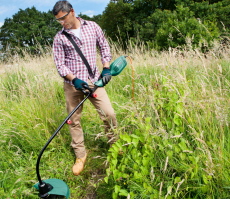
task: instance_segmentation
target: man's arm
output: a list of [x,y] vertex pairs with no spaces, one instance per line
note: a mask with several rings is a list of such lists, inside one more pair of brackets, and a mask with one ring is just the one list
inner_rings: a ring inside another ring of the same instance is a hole
[[103,68],[110,68],[110,62],[107,62],[103,64]]
[[[64,49],[62,45],[62,43],[57,34],[54,39],[53,45],[53,49],[54,61],[57,69],[60,76],[64,78],[65,77],[67,77],[67,75],[72,74],[72,73],[68,67],[66,67],[65,62],[65,56]],[[69,75],[68,77],[70,77]]]
[[71,73],[69,73],[69,74],[65,76],[65,78],[71,81],[76,77]]
[[99,25],[95,23],[96,34],[97,46],[99,47],[101,56],[101,60],[103,65],[103,67],[108,67],[109,69],[109,62],[111,61],[112,57],[111,53],[110,52],[110,48],[108,43],[106,39],[102,30]]

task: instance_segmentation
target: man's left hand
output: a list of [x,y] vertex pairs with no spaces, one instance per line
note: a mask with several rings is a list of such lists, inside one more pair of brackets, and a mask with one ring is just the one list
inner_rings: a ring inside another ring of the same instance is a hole
[[102,73],[101,72],[101,77],[103,82],[103,86],[104,86],[110,81],[112,76],[111,73],[110,68],[104,67]]

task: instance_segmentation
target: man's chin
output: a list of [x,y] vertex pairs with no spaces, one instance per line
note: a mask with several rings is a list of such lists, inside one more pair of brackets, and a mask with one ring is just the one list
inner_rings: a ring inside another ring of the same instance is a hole
[[64,28],[68,30],[72,28],[71,27],[70,25],[64,25]]

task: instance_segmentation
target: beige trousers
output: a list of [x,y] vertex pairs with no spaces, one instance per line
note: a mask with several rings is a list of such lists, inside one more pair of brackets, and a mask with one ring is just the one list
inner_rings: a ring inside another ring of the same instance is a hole
[[[117,122],[115,114],[107,94],[104,87],[100,87],[94,92],[97,94],[97,98],[92,98],[90,97],[88,98],[95,107],[98,112],[101,119],[103,120],[105,129],[105,133],[108,133],[110,129],[115,128],[116,128],[117,124]],[[84,138],[82,129],[81,124],[81,113],[83,108],[83,104],[71,117],[70,119],[72,122],[71,126],[70,124],[69,126],[70,132],[72,139],[71,146],[73,147],[75,154],[77,158],[81,158],[85,156],[86,150],[85,152]],[[67,110],[68,114],[70,114],[73,109],[84,99],[84,94],[80,91],[76,90],[74,86],[73,86],[68,83],[64,82],[64,88]],[[90,80],[88,80],[88,84],[90,88],[93,88],[94,86]],[[109,133],[108,138],[110,139],[114,136]]]

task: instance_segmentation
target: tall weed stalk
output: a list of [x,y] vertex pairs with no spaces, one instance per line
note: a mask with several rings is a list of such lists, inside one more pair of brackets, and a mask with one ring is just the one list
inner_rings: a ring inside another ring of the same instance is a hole
[[[102,124],[96,112],[87,101],[84,105],[84,110],[82,114],[82,124],[85,135],[85,142],[90,153],[83,176],[74,178],[71,172],[71,168],[74,161],[74,154],[70,146],[71,139],[66,125],[45,151],[41,166],[41,173],[43,179],[52,178],[59,178],[63,180],[69,185],[71,192],[71,198],[87,197],[87,192],[96,192],[99,198],[229,198],[229,154],[230,150],[229,129],[229,111],[230,87],[229,58],[230,53],[229,46],[215,43],[208,53],[203,54],[200,47],[192,49],[188,39],[187,47],[180,47],[162,52],[147,49],[140,41],[136,43],[130,42],[126,51],[122,50],[119,44],[110,43],[113,60],[122,55],[128,55],[133,59],[135,78],[135,104],[132,98],[132,73],[130,63],[119,76],[112,78],[106,89],[117,115],[118,125],[116,132],[120,139],[107,152],[108,146],[104,137],[99,138],[103,131]],[[51,48],[36,57],[24,51],[24,57],[12,56],[9,62],[1,62],[0,67],[1,74],[0,111],[0,140],[1,144],[0,173],[0,195],[6,198],[37,198],[37,193],[32,186],[37,182],[35,170],[37,156],[42,147],[66,116],[65,101],[62,80],[57,73],[52,57]],[[101,70],[99,54],[97,64]]]

